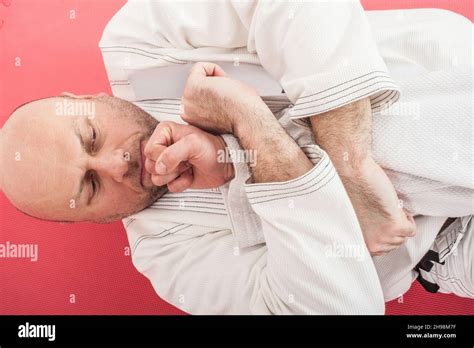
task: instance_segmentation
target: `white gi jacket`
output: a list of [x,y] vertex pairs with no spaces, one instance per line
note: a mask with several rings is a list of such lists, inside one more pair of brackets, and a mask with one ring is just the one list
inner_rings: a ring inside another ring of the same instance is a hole
[[[236,178],[220,188],[220,192],[211,190],[189,190],[184,193],[168,194],[151,207],[125,220],[135,267],[152,281],[153,286],[160,296],[183,310],[195,314],[346,314],[364,313],[382,314],[384,309],[382,292],[374,265],[366,248],[353,208],[340,180],[327,154],[311,143],[311,131],[292,124],[284,114],[281,121],[315,165],[311,171],[294,180],[278,183],[244,184],[250,176],[245,164],[236,163]],[[226,141],[230,149],[240,149],[239,143],[226,134]]]
[[[380,286],[365,248],[355,216],[342,186],[324,152],[307,142],[299,143],[316,165],[313,171],[289,183],[245,185],[246,167],[237,163],[237,177],[218,191],[189,191],[179,194],[167,194],[148,209],[124,220],[133,253],[133,261],[138,270],[150,279],[157,293],[167,301],[191,313],[383,313]],[[271,109],[286,122],[287,129],[294,138],[304,129],[286,121],[320,113],[367,96],[371,97],[373,113],[377,112],[398,98],[398,91],[376,50],[359,4],[352,2],[308,2],[289,5],[281,2],[202,2],[198,3],[142,2],[127,4],[109,23],[100,44],[114,94],[135,103],[160,120],[170,119],[179,122],[179,98],[191,61],[213,61],[221,64],[226,71],[255,85]],[[434,233],[428,237],[422,256],[434,239]],[[275,81],[279,81],[287,95],[280,95]],[[226,137],[227,146],[238,146],[230,137]],[[283,111],[291,102],[295,103],[291,113]],[[404,275],[410,273],[413,265],[404,265]],[[260,63],[268,73],[256,68]]]

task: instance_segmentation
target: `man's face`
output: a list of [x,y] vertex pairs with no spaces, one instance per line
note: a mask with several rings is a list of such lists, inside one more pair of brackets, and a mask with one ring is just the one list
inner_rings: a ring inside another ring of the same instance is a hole
[[78,99],[60,97],[43,99],[26,105],[15,112],[2,130],[0,141],[0,158],[2,162],[1,187],[10,200],[21,210],[38,218],[67,221],[91,221],[102,222],[115,220],[137,212],[148,206],[165,192],[164,188],[153,186],[150,176],[143,167],[143,148],[158,122],[129,103],[109,97]]

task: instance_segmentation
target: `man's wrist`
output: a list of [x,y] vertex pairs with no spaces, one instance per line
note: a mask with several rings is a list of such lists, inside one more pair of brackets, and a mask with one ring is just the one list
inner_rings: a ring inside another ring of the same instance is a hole
[[242,119],[240,126],[236,130],[234,135],[239,141],[243,149],[247,151],[251,151],[255,153],[256,164],[251,169],[253,183],[280,182],[294,179],[308,172],[312,167],[312,163],[291,137],[286,132],[271,112],[254,105],[254,108],[249,110],[251,114],[248,119]]
[[331,159],[336,169],[340,175],[349,176],[364,176],[367,171],[373,168],[374,160],[370,151],[365,152],[361,153],[349,153],[346,149],[326,151]]
[[238,139],[249,134],[249,132],[255,131],[260,125],[268,123],[278,123],[271,111],[260,97],[250,98],[246,103],[239,106],[234,115],[232,122],[233,128],[233,135]]

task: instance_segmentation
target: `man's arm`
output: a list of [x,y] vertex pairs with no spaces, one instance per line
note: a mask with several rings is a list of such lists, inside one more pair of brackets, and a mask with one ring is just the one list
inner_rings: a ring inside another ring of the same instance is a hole
[[372,128],[372,115],[370,107],[370,101],[367,97],[360,100],[310,118],[311,123],[316,142],[330,155],[333,162],[340,173],[348,173],[353,172],[359,169],[371,158]]
[[369,99],[365,98],[342,107],[310,118],[311,123],[316,142],[329,154],[348,193],[358,217],[368,248],[372,254],[377,255],[393,250],[404,242],[406,238],[415,235],[415,224],[413,218],[404,212],[392,184],[380,166],[376,164],[371,155],[372,135],[372,113]]
[[[383,171],[371,158],[371,114],[370,103],[368,99],[361,100],[311,118],[316,140],[335,162],[336,167],[354,204],[369,250],[375,255],[390,251],[403,243],[406,237],[414,234],[414,220],[404,212],[400,205],[392,184]],[[254,147],[259,144],[255,137],[262,137],[271,145],[278,138],[282,137],[281,130],[272,127],[261,101],[255,90],[241,82],[229,78],[218,65],[211,63],[197,63],[192,69],[185,86],[182,101],[184,107],[182,118],[189,123],[214,132],[235,134],[245,147],[250,141]],[[270,160],[275,163],[274,168],[279,168],[278,163],[280,154],[293,153],[293,148],[275,148],[276,157]],[[294,155],[295,170],[304,162],[299,156]],[[267,165],[263,174],[271,180],[271,165]],[[244,117],[251,109],[256,117]],[[256,136],[255,132],[263,129],[268,130]],[[259,175],[259,168],[254,168],[254,174]]]

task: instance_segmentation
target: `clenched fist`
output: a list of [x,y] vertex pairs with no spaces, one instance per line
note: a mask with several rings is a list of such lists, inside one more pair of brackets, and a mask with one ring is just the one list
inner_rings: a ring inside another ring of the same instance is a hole
[[180,192],[190,188],[195,189],[215,188],[224,184],[234,176],[234,168],[232,163],[219,161],[219,151],[225,151],[225,143],[221,137],[213,135],[189,125],[183,125],[168,121],[159,123],[144,149],[146,170],[151,174],[152,182],[158,186],[167,185],[170,192]]
[[199,62],[194,65],[188,77],[183,94],[182,99],[183,110],[181,115],[182,119],[192,125],[211,132],[219,134],[228,133],[236,135],[236,128],[239,122],[246,122],[242,118],[244,114],[247,115],[249,109],[266,107],[255,88],[240,81],[232,79],[216,64]]

